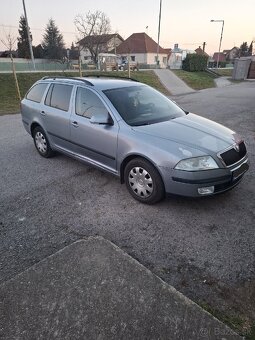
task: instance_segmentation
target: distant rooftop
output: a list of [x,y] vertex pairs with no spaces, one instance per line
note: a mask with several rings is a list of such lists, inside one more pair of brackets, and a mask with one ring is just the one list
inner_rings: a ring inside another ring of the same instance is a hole
[[[143,32],[144,33],[134,33],[123,42],[116,48],[116,54],[135,53],[157,53],[157,48],[158,46],[156,42],[150,37],[147,34]],[[168,54],[169,50],[169,49],[166,50],[159,46],[159,53],[163,54]]]

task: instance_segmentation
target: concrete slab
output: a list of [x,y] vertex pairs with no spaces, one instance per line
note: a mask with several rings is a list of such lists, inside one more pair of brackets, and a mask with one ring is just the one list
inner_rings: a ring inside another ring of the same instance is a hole
[[157,69],[155,70],[154,71],[156,75],[157,75],[161,82],[169,91],[172,95],[178,95],[196,92],[196,91],[191,88],[183,81],[178,77],[170,70],[168,69]]
[[214,81],[216,85],[216,86],[221,88],[222,87],[233,85],[234,84],[230,81],[229,81],[228,77],[218,77],[220,78],[215,78]]
[[26,271],[0,286],[0,338],[6,340],[13,339],[90,339],[164,339],[242,339],[230,329],[153,274],[135,260],[108,241],[101,238],[88,238],[74,243],[30,268]]

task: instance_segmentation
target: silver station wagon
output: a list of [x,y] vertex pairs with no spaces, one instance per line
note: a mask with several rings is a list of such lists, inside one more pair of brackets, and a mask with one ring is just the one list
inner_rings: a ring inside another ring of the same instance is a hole
[[22,121],[27,132],[33,137],[35,146],[41,156],[49,157],[58,151],[119,176],[121,183],[125,183],[130,194],[140,202],[151,204],[161,200],[167,194],[197,197],[216,194],[231,189],[239,183],[248,169],[248,159],[245,143],[239,135],[227,128],[214,122],[183,110],[164,95],[146,85],[132,80],[99,78],[90,78],[44,77],[33,85],[21,103]]

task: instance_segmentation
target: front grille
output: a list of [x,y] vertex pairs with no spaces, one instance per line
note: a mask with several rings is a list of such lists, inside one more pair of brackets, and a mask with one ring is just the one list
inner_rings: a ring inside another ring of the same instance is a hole
[[221,154],[220,155],[227,167],[228,166],[229,166],[236,163],[242,159],[246,154],[246,147],[243,141],[239,145],[239,151],[237,151],[233,148]]

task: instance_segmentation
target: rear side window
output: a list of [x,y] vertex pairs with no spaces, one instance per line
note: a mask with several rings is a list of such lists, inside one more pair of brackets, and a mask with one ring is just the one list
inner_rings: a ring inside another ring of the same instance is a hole
[[107,110],[100,98],[92,91],[88,89],[79,87],[77,88],[75,106],[76,110],[76,114],[87,118],[91,118],[94,113],[99,112],[107,112]]
[[69,85],[59,84],[52,84],[50,87],[45,100],[45,104],[52,107],[65,111],[68,111],[69,107],[72,90],[73,86]]
[[41,102],[43,95],[48,85],[47,83],[40,83],[42,84],[37,84],[31,88],[31,90],[27,93],[26,98],[32,101],[39,103]]

